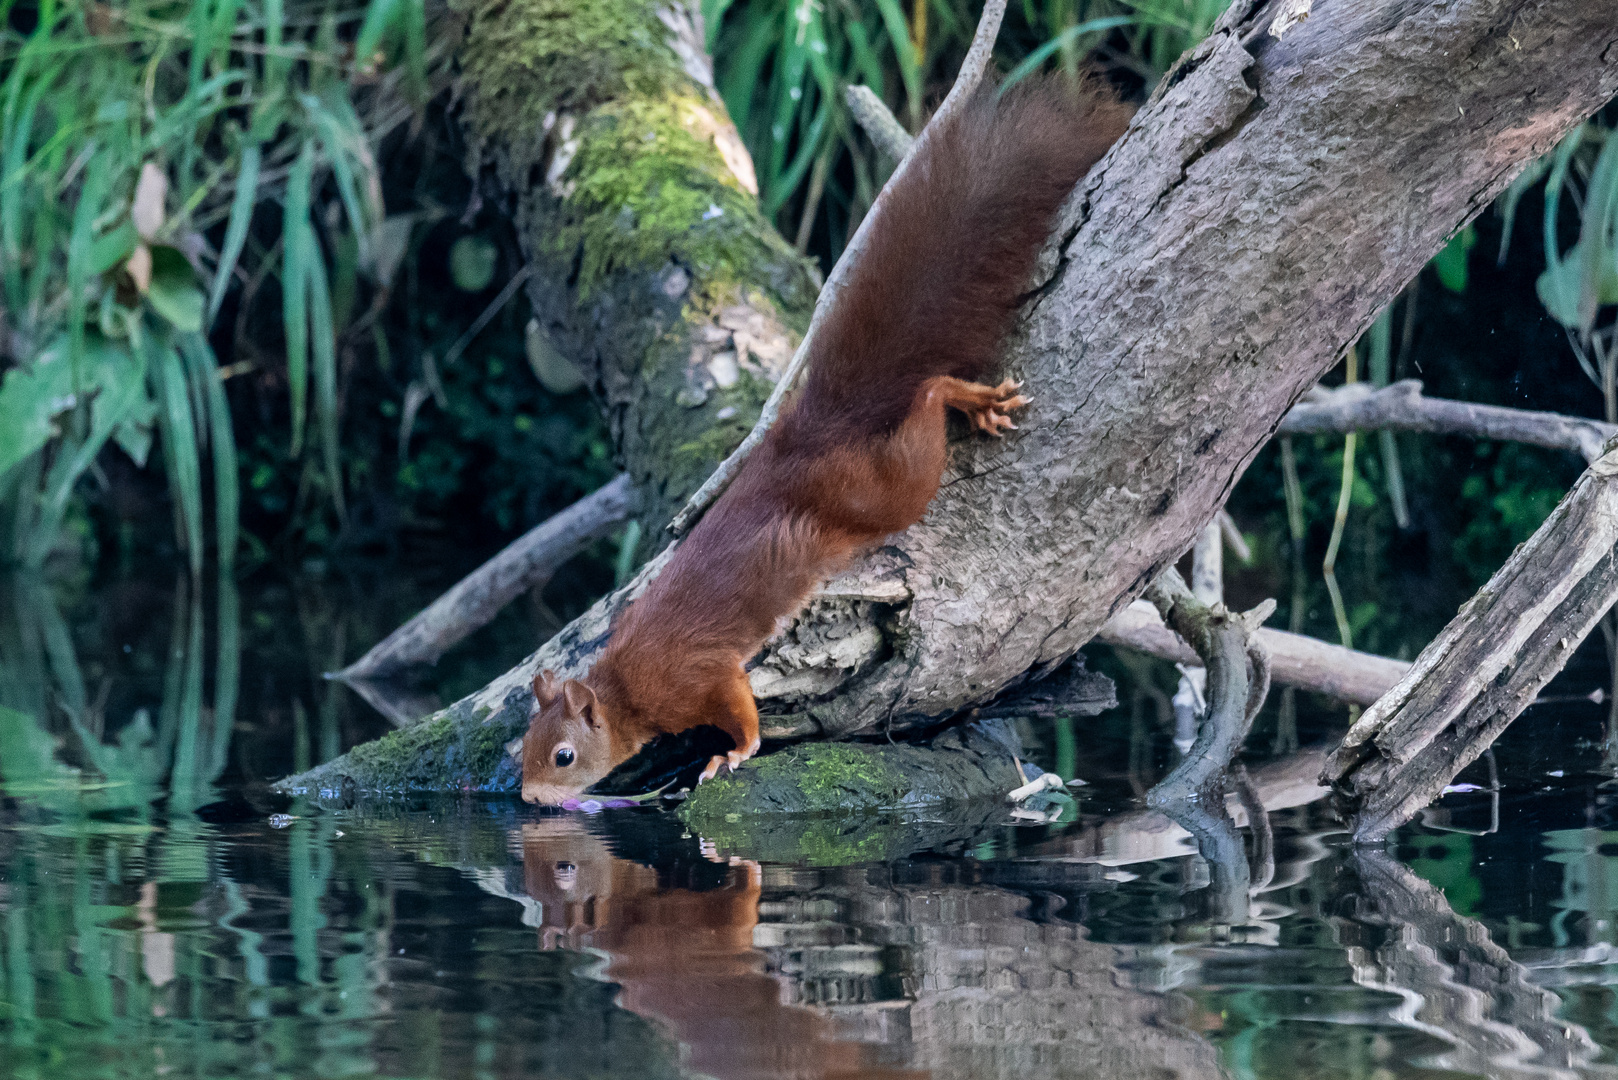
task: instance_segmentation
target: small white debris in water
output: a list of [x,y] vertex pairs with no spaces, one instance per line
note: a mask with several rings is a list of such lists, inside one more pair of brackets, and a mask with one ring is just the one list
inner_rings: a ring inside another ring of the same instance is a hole
[[724,211],[714,203],[710,203],[710,206],[702,216],[702,220],[707,221],[723,216]]
[[727,406],[716,412],[716,418],[721,421],[728,420],[734,417],[737,413],[737,409],[733,406]]
[[1565,772],[1562,770],[1554,770],[1556,771],[1551,771],[1546,774],[1547,776],[1559,778],[1564,776]]
[[1441,793],[1442,794],[1474,792],[1484,790],[1480,785],[1464,783],[1446,786]]
[[342,830],[335,830],[334,835],[335,838],[339,838],[345,835]]
[[286,828],[296,819],[293,815],[282,813],[278,813],[270,816],[268,820],[271,827],[278,829]]

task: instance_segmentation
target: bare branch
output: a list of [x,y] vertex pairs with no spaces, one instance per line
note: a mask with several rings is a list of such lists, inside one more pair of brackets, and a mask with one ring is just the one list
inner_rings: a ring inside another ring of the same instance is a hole
[[1242,564],[1250,564],[1253,559],[1253,554],[1240,530],[1227,510],[1221,509],[1216,516],[1216,520],[1223,533],[1226,545]]
[[623,475],[527,532],[461,581],[336,676],[346,681],[384,678],[414,666],[435,663],[443,653],[490,620],[508,602],[547,577],[590,542],[605,535],[624,522],[633,508],[633,495],[627,475]]
[[1537,412],[1424,397],[1418,380],[1404,380],[1375,391],[1362,382],[1335,389],[1314,388],[1286,414],[1276,434],[1346,433],[1350,431],[1382,429],[1437,434],[1453,434],[1523,443],[1579,453],[1590,463],[1601,456],[1604,443],[1618,433],[1618,425],[1546,412]]
[[1437,797],[1454,776],[1479,756],[1561,668],[1618,594],[1618,450],[1594,462],[1550,516],[1421,654],[1400,682],[1363,715],[1330,758],[1323,776],[1355,819],[1355,840],[1362,843],[1378,842]]
[[[741,464],[759,443],[778,417],[783,399],[796,382],[807,363],[813,337],[862,254],[874,221],[880,217],[884,198],[912,160],[912,154],[905,155],[849,241],[822,288],[808,328],[793,357],[762,408],[758,421],[737,449],[726,458],[667,526],[676,536],[684,534],[706,508],[723,492],[735,475]],[[985,5],[973,42],[961,67],[954,86],[920,137],[958,110],[983,76],[1005,9],[1005,0],[990,0]]]
[[[1397,683],[1410,668],[1409,663],[1353,650],[1298,634],[1264,628],[1255,634],[1270,656],[1275,682],[1300,687],[1360,705],[1371,705]],[[1153,605],[1138,600],[1114,616],[1098,634],[1096,639],[1106,644],[1129,648],[1175,662],[1192,664],[1200,662],[1195,652],[1163,623]]]
[[896,162],[902,160],[909,152],[914,143],[914,138],[900,123],[872,89],[864,85],[848,86],[845,97],[850,113],[880,151]]

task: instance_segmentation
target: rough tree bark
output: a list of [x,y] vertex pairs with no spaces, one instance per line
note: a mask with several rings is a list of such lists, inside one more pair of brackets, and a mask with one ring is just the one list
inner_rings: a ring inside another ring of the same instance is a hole
[[[1068,658],[1192,541],[1285,413],[1461,224],[1482,211],[1523,166],[1618,91],[1618,29],[1609,0],[1396,0],[1374,5],[1323,3],[1279,40],[1265,34],[1266,4],[1237,0],[1206,40],[1177,64],[1119,144],[1074,192],[1044,259],[1006,368],[1038,395],[1020,434],[999,443],[962,442],[928,517],[838,583],[767,649],[753,673],[770,737],[900,730],[975,704]],[[305,783],[347,775],[363,786],[506,786],[511,769],[488,751],[521,732],[530,700],[525,683],[540,664],[573,675],[586,667],[632,587],[606,600],[520,666],[387,747],[340,759]],[[651,424],[653,378],[606,366],[596,378],[621,423]],[[612,338],[617,321],[639,310],[541,294],[545,308],[575,300],[571,322]],[[528,223],[542,222],[550,188],[541,184],[525,203]]]

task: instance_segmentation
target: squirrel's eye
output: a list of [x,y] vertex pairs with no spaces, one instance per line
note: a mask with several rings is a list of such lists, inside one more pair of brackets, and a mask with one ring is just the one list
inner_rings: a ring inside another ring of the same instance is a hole
[[570,767],[574,762],[575,758],[575,752],[569,747],[562,747],[557,749],[555,756],[555,765],[560,768]]

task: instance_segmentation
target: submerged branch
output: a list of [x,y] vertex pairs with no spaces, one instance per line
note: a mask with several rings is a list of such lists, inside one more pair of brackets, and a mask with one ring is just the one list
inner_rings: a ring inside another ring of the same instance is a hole
[[1207,708],[1193,747],[1173,772],[1147,794],[1148,804],[1159,808],[1182,800],[1217,796],[1225,784],[1228,769],[1267,693],[1270,677],[1268,660],[1253,634],[1259,622],[1275,608],[1272,600],[1246,616],[1227,612],[1221,603],[1210,606],[1195,597],[1173,566],[1164,570],[1146,589],[1146,594],[1172,628],[1194,648],[1207,670],[1206,693]]
[[1409,672],[1350,729],[1322,774],[1354,821],[1356,842],[1377,843],[1437,797],[1451,780],[1489,746],[1561,668],[1618,596],[1618,450],[1595,461],[1548,518],[1419,656]]

